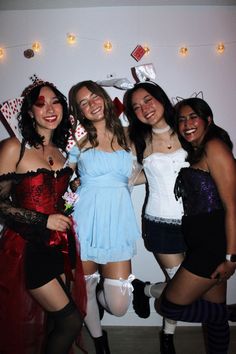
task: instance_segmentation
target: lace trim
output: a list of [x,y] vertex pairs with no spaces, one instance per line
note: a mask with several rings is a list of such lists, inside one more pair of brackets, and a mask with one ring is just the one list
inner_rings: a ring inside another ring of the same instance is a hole
[[68,170],[70,170],[73,174],[73,170],[71,167],[67,166],[59,170],[53,171],[55,170],[50,170],[46,168],[40,168],[35,171],[29,171],[25,173],[19,173],[11,172],[4,174],[0,175],[0,182],[2,181],[13,180],[17,181],[27,176],[33,176],[42,173],[46,173],[50,175],[52,174],[53,175],[56,173],[57,176],[60,176],[64,174]]
[[181,225],[181,219],[168,219],[160,217],[150,216],[152,215],[145,214],[144,217],[149,220],[158,223],[170,224],[177,225]]

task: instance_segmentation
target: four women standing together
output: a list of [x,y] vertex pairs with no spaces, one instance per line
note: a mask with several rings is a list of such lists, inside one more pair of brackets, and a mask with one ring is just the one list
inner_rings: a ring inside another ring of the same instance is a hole
[[[87,300],[85,322],[94,341],[97,354],[110,353],[107,337],[101,326],[102,308],[118,317],[124,315],[129,307],[134,286],[134,308],[139,317],[148,317],[150,310],[148,301],[151,296],[159,298],[166,284],[149,284],[133,278],[130,260],[136,252],[136,241],[139,236],[128,185],[133,163],[132,149],[136,153],[138,162],[144,166],[143,182],[148,181],[148,197],[143,218],[145,248],[151,251],[164,272],[169,283],[157,308],[166,317],[161,335],[161,353],[175,354],[175,350],[172,339],[177,320],[196,321],[189,314],[197,299],[210,316],[201,318],[201,308],[196,312],[199,322],[207,322],[210,353],[216,353],[215,349],[220,342],[221,353],[227,353],[227,315],[225,303],[226,281],[234,272],[236,267],[235,212],[236,182],[235,164],[228,135],[213,123],[213,115],[205,101],[198,99],[186,100],[177,106],[177,122],[174,110],[166,94],[157,84],[149,82],[138,84],[125,94],[126,113],[130,123],[127,135],[118,118],[112,101],[104,89],[92,81],[84,81],[72,87],[69,93],[69,107],[77,125],[78,121],[88,133],[70,150],[67,165],[61,152],[65,147],[69,129],[69,117],[64,97],[52,84],[38,81],[24,92],[24,100],[20,116],[20,126],[23,138],[22,144],[15,138],[8,139],[2,143],[0,158],[1,173],[0,210],[6,224],[1,241],[0,303],[6,304],[6,310],[0,318],[2,324],[10,324],[16,311],[17,317],[13,319],[22,333],[22,323],[27,326],[32,306],[34,317],[34,328],[42,332],[43,317],[40,308],[45,310],[48,327],[45,336],[44,353],[63,354],[68,353],[80,330],[84,312],[84,304]],[[78,174],[80,185],[76,192],[79,197],[73,214],[74,226],[71,218],[63,215],[62,199],[73,170]],[[21,295],[16,304],[11,297],[5,296],[15,288],[15,282],[5,276],[19,272],[17,285]],[[9,340],[10,329],[6,325],[4,344],[4,353],[11,352]],[[83,274],[86,282],[86,294],[78,293],[78,289],[84,289]],[[74,229],[79,239],[82,269]],[[26,299],[26,308],[19,312],[19,304]],[[176,189],[176,198],[184,198],[176,200],[174,194],[175,181],[178,174]],[[19,347],[26,348],[28,344],[25,340]],[[180,223],[184,212],[183,230]],[[181,267],[186,249],[187,242],[187,255]],[[216,330],[223,335],[214,336]],[[146,304],[144,313],[141,304]],[[72,281],[75,290],[71,292]]]

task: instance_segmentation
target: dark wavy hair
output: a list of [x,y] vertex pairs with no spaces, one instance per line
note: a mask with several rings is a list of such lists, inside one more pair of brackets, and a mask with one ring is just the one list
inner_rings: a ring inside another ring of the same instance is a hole
[[162,104],[164,108],[164,116],[167,124],[175,131],[175,119],[174,109],[170,100],[162,88],[157,84],[153,82],[145,82],[136,84],[132,89],[130,89],[125,93],[123,102],[125,107],[125,111],[129,124],[128,131],[130,140],[134,145],[136,150],[138,162],[142,163],[144,151],[146,147],[146,143],[147,139],[152,140],[152,128],[150,125],[142,123],[136,116],[132,103],[132,98],[134,93],[141,88],[147,91],[148,93]]
[[[86,138],[79,145],[81,149],[88,140],[93,148],[94,147],[98,146],[97,133],[96,129],[91,121],[84,116],[81,111],[76,99],[76,95],[81,88],[85,87],[91,92],[102,98],[104,101],[104,115],[107,129],[114,134],[114,137],[116,137],[119,145],[128,152],[129,149],[124,132],[122,125],[117,115],[117,112],[114,104],[112,100],[106,91],[99,85],[97,83],[90,80],[82,81],[71,87],[69,94],[69,107],[70,113],[75,119],[73,126],[73,131],[74,131],[78,121],[80,122],[87,132]],[[111,146],[112,148],[112,141]]]
[[[213,118],[213,114],[212,110],[206,101],[202,99],[197,97],[192,97],[194,98],[189,98],[181,100],[175,105],[176,115],[176,120],[177,130],[179,137],[179,139],[183,147],[188,153],[188,160],[191,164],[196,163],[200,161],[205,152],[206,143],[212,139],[216,138],[222,140],[232,151],[233,147],[233,144],[230,138],[228,133],[223,129],[215,124]],[[186,106],[190,106],[195,113],[202,119],[206,122],[206,133],[201,143],[197,148],[193,148],[192,144],[188,142],[179,134],[178,125],[178,117],[179,119],[181,109]],[[208,117],[212,119],[209,125]]]
[[70,125],[68,108],[67,103],[66,97],[51,83],[47,82],[43,82],[38,85],[32,88],[31,87],[32,85],[29,86],[23,91],[22,95],[24,98],[22,106],[18,118],[19,124],[19,128],[23,137],[24,141],[28,143],[31,146],[38,147],[39,145],[43,145],[44,137],[38,134],[34,126],[34,121],[31,117],[29,113],[37,100],[39,96],[40,91],[43,87],[47,87],[51,89],[54,93],[58,99],[61,104],[63,109],[62,120],[61,122],[55,130],[53,134],[52,141],[58,148],[65,150],[69,134]]

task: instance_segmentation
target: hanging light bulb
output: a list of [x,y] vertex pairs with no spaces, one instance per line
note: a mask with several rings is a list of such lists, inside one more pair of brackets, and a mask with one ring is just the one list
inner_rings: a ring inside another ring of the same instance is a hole
[[143,47],[145,51],[145,55],[149,55],[150,53],[150,48],[146,45],[143,46]]
[[70,44],[75,44],[77,39],[75,34],[71,33],[68,33],[67,36],[67,43]]
[[217,45],[216,50],[218,54],[223,54],[225,50],[225,46],[223,42],[221,42]]
[[4,49],[2,48],[0,48],[0,58],[1,60],[4,56]]
[[40,52],[41,48],[41,46],[40,42],[35,41],[32,45],[32,47],[33,51],[37,53]]
[[179,50],[179,54],[182,56],[187,56],[188,54],[188,48],[186,47],[181,47]]
[[112,43],[110,41],[106,41],[103,46],[105,51],[109,52],[112,51]]

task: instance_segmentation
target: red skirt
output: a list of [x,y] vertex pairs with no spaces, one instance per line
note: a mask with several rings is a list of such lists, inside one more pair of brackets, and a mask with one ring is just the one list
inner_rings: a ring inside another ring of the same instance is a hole
[[[0,354],[41,354],[43,345],[45,332],[45,311],[30,294],[26,287],[25,270],[25,256],[26,242],[18,233],[6,228],[0,241]],[[76,267],[73,277],[74,282],[73,291],[73,298],[83,318],[85,316],[86,302],[86,291],[83,272],[78,248],[77,246]],[[72,278],[72,273],[69,264],[68,248],[66,247],[63,251],[65,262],[65,272],[68,277]]]

